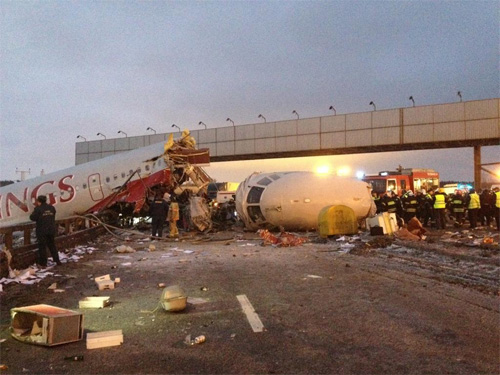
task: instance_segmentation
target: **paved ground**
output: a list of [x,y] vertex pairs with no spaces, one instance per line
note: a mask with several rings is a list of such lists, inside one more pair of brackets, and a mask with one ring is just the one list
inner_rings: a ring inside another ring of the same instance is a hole
[[[2,374],[103,374],[260,373],[386,374],[499,374],[500,343],[498,282],[499,278],[498,247],[487,250],[455,244],[447,247],[432,241],[417,245],[401,243],[390,248],[345,247],[343,242],[312,243],[290,248],[263,247],[255,234],[223,232],[205,242],[195,235],[179,242],[155,242],[156,251],[147,252],[150,242],[141,242],[134,235],[129,242],[107,235],[91,245],[99,249],[76,263],[69,263],[53,269],[61,275],[48,277],[36,285],[8,284],[1,295],[0,339],[7,339],[1,344],[0,363],[8,367]],[[43,347],[20,342],[9,336],[10,308],[44,303],[83,312],[85,333],[122,329],[125,343],[118,347],[87,350],[83,341],[52,347]],[[162,292],[157,283],[182,286],[192,302],[183,312],[173,313],[156,308]],[[254,333],[235,296],[246,295],[262,321],[266,331]],[[113,303],[111,307],[97,310],[78,310],[78,300],[90,295],[110,295]],[[92,277],[109,274],[122,280],[115,290],[98,291]],[[187,335],[206,335],[206,343],[192,346],[183,343]],[[117,254],[113,249],[123,244],[136,248],[135,253]],[[54,281],[65,293],[55,293],[47,289]],[[83,361],[67,361],[64,357],[83,354]],[[444,233],[435,233],[434,238],[441,238]]]

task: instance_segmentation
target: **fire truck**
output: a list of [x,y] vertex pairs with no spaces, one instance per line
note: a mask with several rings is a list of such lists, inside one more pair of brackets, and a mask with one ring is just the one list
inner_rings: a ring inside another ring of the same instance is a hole
[[427,191],[431,189],[435,189],[439,187],[439,173],[432,169],[404,168],[400,167],[395,171],[382,171],[375,175],[366,175],[363,177],[363,181],[371,183],[373,191],[379,193],[384,193],[389,190],[396,192],[400,196],[403,190],[411,190],[415,192],[421,189],[425,189]]

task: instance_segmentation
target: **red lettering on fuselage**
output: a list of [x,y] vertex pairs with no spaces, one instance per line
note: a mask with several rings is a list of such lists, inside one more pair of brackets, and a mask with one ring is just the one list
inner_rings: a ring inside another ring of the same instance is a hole
[[28,212],[27,200],[27,196],[28,188],[25,188],[24,193],[23,202],[12,193],[11,192],[7,193],[6,198],[6,210],[7,216],[11,216],[11,212],[10,209],[11,207],[9,203],[11,202],[13,203],[24,212]]
[[63,203],[70,201],[74,198],[75,194],[75,188],[71,185],[65,184],[64,180],[68,178],[72,179],[74,175],[68,175],[64,177],[59,181],[58,186],[61,191],[65,191],[69,193],[69,197],[64,199],[61,195],[60,202]]
[[[35,201],[38,196],[39,195],[43,195],[39,193],[39,192],[42,186],[47,185],[53,185],[54,183],[54,181],[46,181],[39,185],[34,188],[31,194],[31,198]],[[49,203],[53,206],[56,202],[53,192],[48,194],[49,200],[48,204]],[[42,194],[45,195],[47,194]]]

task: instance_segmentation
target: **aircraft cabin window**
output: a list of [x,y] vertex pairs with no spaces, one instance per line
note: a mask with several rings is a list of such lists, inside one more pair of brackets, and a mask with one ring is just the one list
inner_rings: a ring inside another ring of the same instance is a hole
[[115,181],[118,179],[118,175],[114,175],[113,178]]
[[106,182],[109,183],[110,182],[110,178],[108,177],[106,177]]
[[92,179],[93,184],[94,183],[96,182],[96,178],[94,176]]
[[261,196],[264,190],[264,188],[253,186],[250,190],[247,197],[247,203],[259,203],[260,201]]
[[85,184],[82,185],[83,189],[87,189],[87,184],[83,183]]
[[124,172],[122,172],[121,175],[122,178],[125,178],[126,177],[126,173]]
[[139,167],[137,170],[137,174],[138,172],[140,174],[142,171],[141,167],[140,169]]
[[133,170],[129,170],[129,175],[132,175],[133,174]]
[[272,182],[274,182],[272,180],[266,177],[257,182],[259,185],[263,185],[266,186],[270,184]]
[[150,166],[148,164],[145,166],[145,170],[148,171],[150,170]]

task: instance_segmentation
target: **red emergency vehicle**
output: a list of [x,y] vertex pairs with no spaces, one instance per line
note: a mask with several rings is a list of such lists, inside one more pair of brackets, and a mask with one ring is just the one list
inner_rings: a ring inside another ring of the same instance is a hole
[[404,168],[399,168],[395,171],[382,171],[377,175],[366,175],[363,177],[363,181],[371,183],[373,190],[378,193],[384,193],[389,190],[396,192],[400,196],[403,190],[412,190],[414,193],[419,190],[424,189],[427,191],[431,189],[435,189],[439,187],[439,173],[432,169]]

